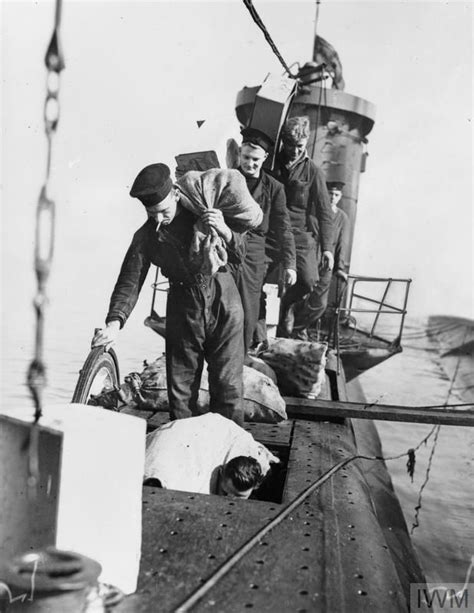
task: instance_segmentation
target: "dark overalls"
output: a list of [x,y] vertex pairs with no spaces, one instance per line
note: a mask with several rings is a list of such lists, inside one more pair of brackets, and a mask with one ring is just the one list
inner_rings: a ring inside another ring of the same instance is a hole
[[[210,402],[210,410],[221,414],[239,423],[243,422],[242,403],[242,383],[244,354],[243,343],[243,312],[238,292],[233,278],[227,267],[223,267],[213,276],[205,276],[194,270],[188,254],[193,234],[193,227],[196,217],[180,207],[179,213],[168,226],[162,226],[156,234],[156,223],[150,219],[136,232],[126,255],[112,296],[106,321],[118,320],[122,327],[134,307],[151,263],[161,267],[163,274],[169,279],[170,285],[167,304],[166,343],[167,384],[171,419],[185,418],[197,414],[197,402],[204,360],[208,362]],[[243,255],[243,238],[234,232],[231,243],[227,248],[229,260],[237,265]]]
[[294,241],[287,209],[283,186],[277,181],[262,171],[258,180],[246,179],[249,190],[253,198],[260,206],[263,212],[263,220],[259,227],[246,233],[245,238],[246,254],[241,266],[233,270],[237,286],[241,297],[244,313],[244,344],[246,353],[252,342],[253,335],[257,324],[260,308],[260,299],[267,266],[265,253],[266,237],[270,230],[278,239],[280,257],[285,268],[295,268],[295,254]]
[[350,230],[348,217],[342,209],[338,209],[334,215],[334,228],[333,239],[331,250],[334,254],[334,266],[333,270],[319,270],[319,280],[309,296],[295,308],[293,332],[298,334],[300,330],[304,330],[314,324],[322,317],[325,312],[327,307],[330,288],[333,275],[339,271],[348,272],[349,234]]
[[[273,175],[284,184],[289,214],[295,240],[296,252],[297,280],[295,284],[287,289],[281,301],[280,310],[280,319],[277,331],[277,336],[288,336],[289,331],[286,319],[290,306],[298,301],[312,290],[319,278],[318,269],[319,258],[318,251],[331,251],[333,227],[333,215],[323,173],[307,156],[289,168],[285,166],[284,159],[281,153],[277,158]],[[317,240],[319,236],[319,245]]]

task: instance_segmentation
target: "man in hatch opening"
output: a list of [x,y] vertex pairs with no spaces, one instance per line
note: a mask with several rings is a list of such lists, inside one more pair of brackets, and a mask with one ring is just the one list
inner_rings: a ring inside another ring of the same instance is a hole
[[165,424],[147,436],[145,464],[145,484],[155,484],[167,489],[200,493],[226,495],[242,498],[248,498],[254,489],[258,487],[269,471],[271,463],[278,463],[279,459],[265,447],[253,439],[252,435],[233,422],[217,414],[208,413],[201,416],[175,421]]
[[[199,264],[190,259],[190,249],[197,217],[180,204],[180,191],[172,182],[169,169],[165,164],[157,163],[146,167],[137,175],[130,192],[131,196],[140,200],[144,207],[148,220],[135,234],[123,262],[110,302],[105,329],[99,330],[92,339],[92,347],[110,344],[124,325],[135,305],[151,264],[159,266],[170,283],[166,314],[166,362],[168,395],[171,419],[181,419],[197,413],[197,402],[204,359],[208,362],[210,402],[210,411],[218,412],[239,423],[243,421],[242,398],[244,352],[243,347],[243,313],[238,291],[233,278],[227,266],[221,266],[215,274],[201,274]],[[210,229],[213,238],[220,237],[225,244],[229,261],[238,265],[243,257],[243,236],[232,231],[226,223],[221,210],[211,209],[203,213],[199,219]]]

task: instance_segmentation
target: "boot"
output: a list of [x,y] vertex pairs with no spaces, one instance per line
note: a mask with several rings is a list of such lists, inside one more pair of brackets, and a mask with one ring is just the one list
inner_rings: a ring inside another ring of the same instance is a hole
[[276,336],[280,338],[290,338],[293,331],[294,319],[294,304],[284,305],[282,299],[280,306],[280,315],[278,325],[276,331]]
[[296,328],[294,327],[290,338],[303,341],[308,341],[310,340],[308,334],[307,328]]

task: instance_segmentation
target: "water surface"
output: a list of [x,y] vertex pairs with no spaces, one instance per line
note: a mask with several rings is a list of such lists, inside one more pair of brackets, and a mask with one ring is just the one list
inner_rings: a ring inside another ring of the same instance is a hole
[[[413,541],[428,580],[437,583],[455,582],[463,583],[474,551],[474,432],[470,427],[441,426],[433,452],[435,432],[417,452],[414,478],[412,483],[406,471],[406,458],[387,463],[398,496],[400,500],[408,528],[412,533]],[[464,332],[465,319],[446,318],[443,327],[424,319],[409,319],[405,328],[403,352],[364,374],[359,378],[368,401],[411,406],[474,402],[473,389],[467,383],[469,372],[471,379],[474,371],[474,360],[471,346],[454,358],[452,354],[446,356],[445,327],[450,326],[450,336],[459,343],[459,331]],[[378,421],[377,425],[385,456],[393,456],[415,447],[431,432],[433,426],[422,424],[405,424]],[[415,508],[419,503],[420,489],[424,483],[432,452],[431,465],[427,483],[424,488],[417,522]],[[469,321],[470,335],[474,330],[474,322]]]

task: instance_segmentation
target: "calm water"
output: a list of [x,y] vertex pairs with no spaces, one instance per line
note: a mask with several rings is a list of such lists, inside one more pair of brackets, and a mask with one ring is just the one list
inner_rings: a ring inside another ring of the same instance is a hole
[[[428,481],[423,491],[418,520],[419,524],[413,531],[412,538],[428,580],[434,582],[464,582],[471,558],[474,554],[474,477],[474,433],[472,428],[442,426],[434,449]],[[431,336],[427,336],[428,319],[408,320],[405,329],[404,352],[360,376],[360,381],[368,401],[391,404],[415,405],[474,402],[472,379],[474,368],[472,349],[458,358],[454,369],[451,357],[441,357],[446,349],[439,345],[439,335],[435,328]],[[434,434],[417,452],[413,484],[406,471],[406,457],[387,464],[410,531],[415,521],[415,512],[421,486],[425,480],[434,441]],[[385,456],[393,456],[415,447],[431,430],[433,426],[421,424],[399,424],[392,422],[376,422]],[[453,337],[460,328],[464,332],[461,320],[451,319],[447,321],[453,328]],[[471,383],[470,389],[465,383],[468,372]],[[474,324],[471,320],[468,327],[472,336]],[[451,378],[456,369],[456,378],[453,385]]]
[[[473,499],[474,436],[472,429],[444,426],[440,430],[427,485],[424,489],[418,527],[414,530],[413,540],[428,579],[437,582],[463,582],[474,550]],[[366,373],[360,379],[368,400],[409,405],[444,404],[451,386],[445,370],[438,345],[426,335],[427,319],[408,320],[403,353]],[[74,295],[74,285],[70,282],[61,287],[53,288],[53,301],[47,316],[46,358],[49,370],[49,386],[46,393],[46,402],[69,402],[77,379],[78,372],[86,356],[93,328],[101,325],[111,284],[108,280],[99,294],[86,302],[76,303],[69,297]],[[17,285],[14,293],[4,295],[1,402],[16,405],[32,402],[24,385],[26,368],[31,357],[33,333],[30,296]],[[160,338],[141,324],[151,306],[146,292],[121,335],[117,349],[123,375],[141,368],[141,360],[154,358],[165,349]],[[416,455],[416,469],[413,484],[406,473],[405,459],[388,463],[394,484],[402,505],[409,530],[413,523],[420,487],[424,480],[433,441],[433,436]],[[429,425],[378,423],[385,455],[395,455],[415,446],[431,430]],[[455,384],[449,402],[473,401],[472,390]],[[472,370],[472,355],[461,357],[463,373]]]

